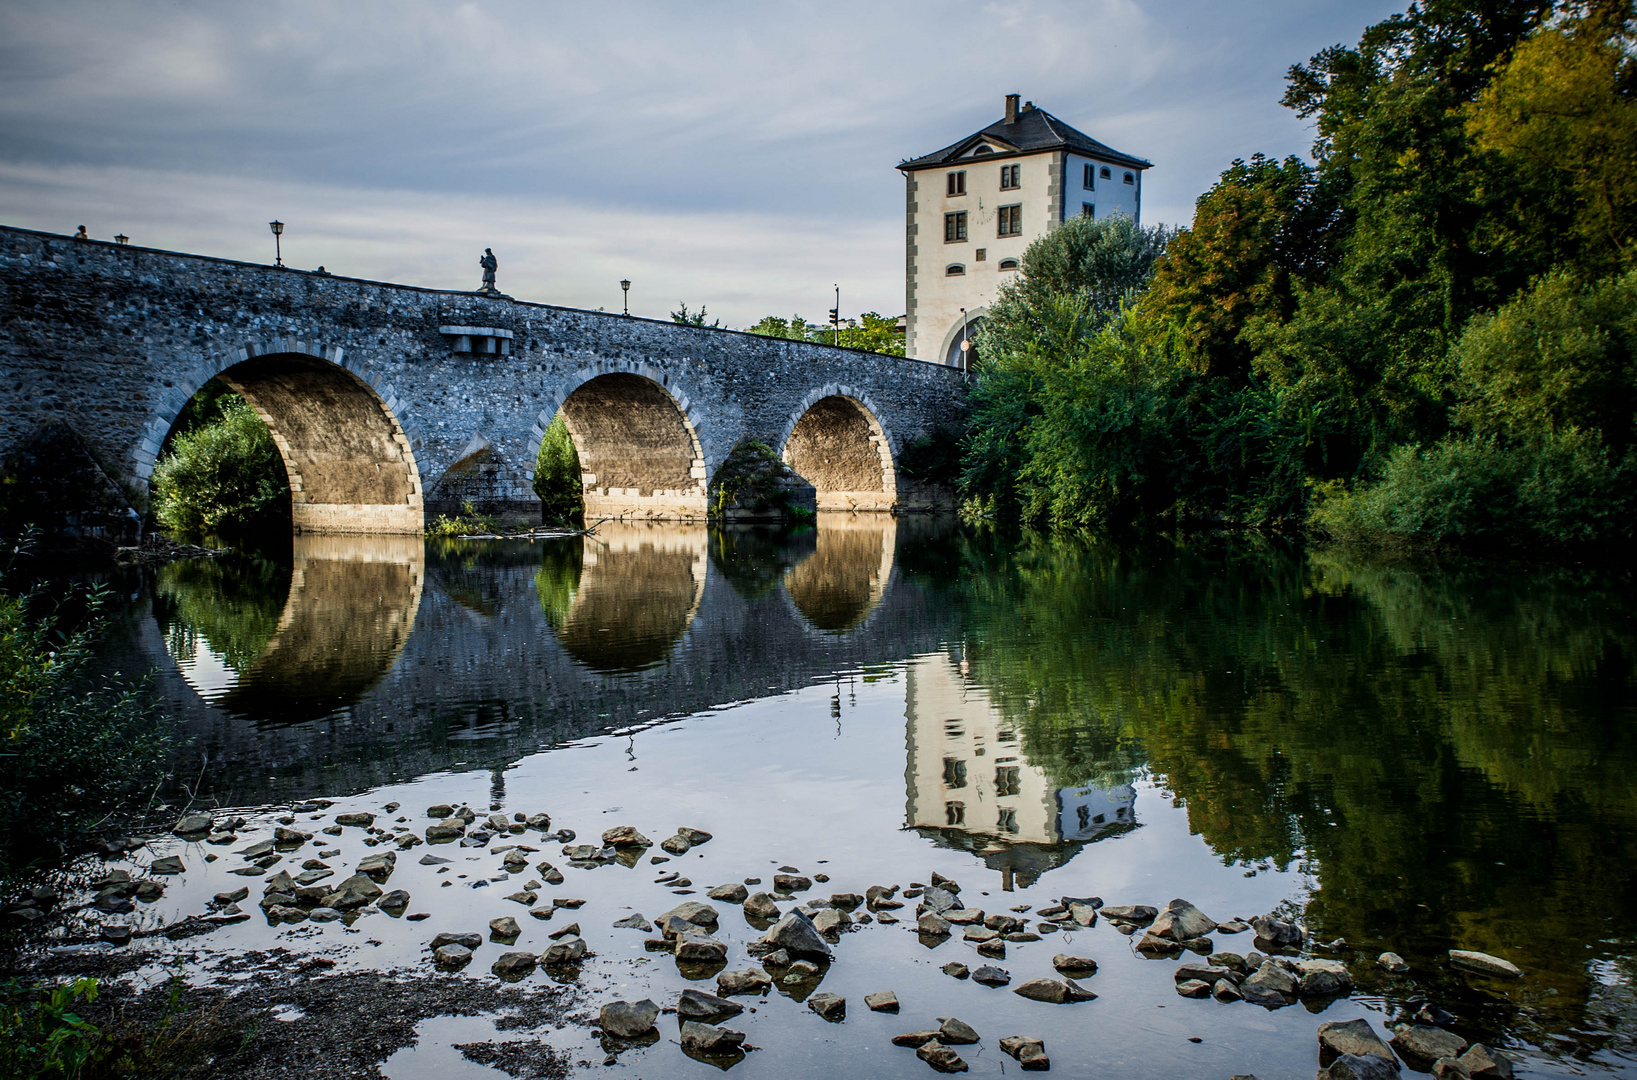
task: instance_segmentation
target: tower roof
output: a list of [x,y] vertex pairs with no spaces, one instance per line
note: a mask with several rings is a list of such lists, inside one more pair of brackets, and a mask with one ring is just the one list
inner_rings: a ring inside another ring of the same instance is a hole
[[1015,120],[1003,119],[935,153],[901,162],[898,168],[907,171],[943,166],[976,158],[990,159],[1064,149],[1139,170],[1153,167],[1151,162],[1118,151],[1088,136],[1031,103],[1017,111]]

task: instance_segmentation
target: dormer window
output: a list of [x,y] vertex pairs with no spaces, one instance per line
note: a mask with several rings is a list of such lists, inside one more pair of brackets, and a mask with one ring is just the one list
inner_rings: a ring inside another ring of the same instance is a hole
[[1110,170],[1107,166],[1100,168],[1100,176],[1104,179],[1110,179],[1112,175]]
[[966,193],[966,175],[965,170],[949,172],[946,177],[947,183],[946,195],[949,197],[962,196]]
[[963,264],[951,264],[946,267],[946,276],[950,277],[959,276],[964,276],[966,272]]
[[993,148],[986,144],[976,147],[972,152],[974,156],[989,154],[994,152]]
[[1135,185],[1135,175],[1131,172],[1125,172],[1123,179],[1124,184],[1129,185]]

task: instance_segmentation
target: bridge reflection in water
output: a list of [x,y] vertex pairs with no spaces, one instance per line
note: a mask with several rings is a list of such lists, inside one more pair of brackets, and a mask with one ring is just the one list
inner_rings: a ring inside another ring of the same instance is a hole
[[793,603],[809,623],[820,631],[835,633],[850,630],[862,623],[880,600],[890,578],[896,545],[897,518],[880,514],[825,513],[818,516],[814,551],[785,574],[784,586]]
[[1068,863],[1085,844],[1125,833],[1135,829],[1135,789],[1130,783],[1058,785],[1044,769],[1027,761],[1014,720],[1004,716],[981,687],[969,683],[949,654],[941,652],[916,658],[907,665],[907,717],[906,817],[908,826],[944,846],[970,851],[1001,874],[1003,890],[1031,886],[1043,872]]
[[[940,647],[952,610],[896,569],[904,551],[932,548],[949,523],[877,514],[822,513],[814,526],[783,533],[740,526],[720,531],[678,523],[602,523],[594,535],[543,541],[426,541],[410,537],[297,537],[290,562],[236,556],[171,564],[158,572],[143,666],[160,668],[161,687],[195,739],[193,753],[210,753],[213,778],[246,789],[222,797],[248,803],[278,796],[274,788],[308,769],[348,772],[347,787],[478,761],[498,767],[542,746],[793,690],[866,666],[888,664]],[[316,740],[308,724],[331,720]]]
[[703,596],[706,578],[708,534],[702,525],[608,523],[599,526],[594,535],[548,544],[536,582],[542,610],[565,651],[596,672],[638,671],[663,663],[689,629]]
[[419,536],[294,536],[289,571],[263,560],[171,564],[160,571],[155,589],[171,603],[163,613],[166,643],[183,677],[208,701],[230,714],[297,724],[324,717],[357,701],[389,672],[409,638],[421,599],[425,574],[424,544]]

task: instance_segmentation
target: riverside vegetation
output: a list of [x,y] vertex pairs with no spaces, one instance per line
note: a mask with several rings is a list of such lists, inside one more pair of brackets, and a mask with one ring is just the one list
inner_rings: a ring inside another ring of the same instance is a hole
[[1314,161],[1236,160],[1198,201],[1192,226],[1173,235],[1118,220],[1070,222],[1035,243],[983,326],[961,482],[969,511],[1069,528],[1172,522],[1315,527],[1336,538],[1558,546],[1631,539],[1636,486],[1637,279],[1632,230],[1637,221],[1637,17],[1630,2],[1483,4],[1457,1],[1422,4],[1367,29],[1355,48],[1333,47],[1290,69],[1284,103],[1317,126]]

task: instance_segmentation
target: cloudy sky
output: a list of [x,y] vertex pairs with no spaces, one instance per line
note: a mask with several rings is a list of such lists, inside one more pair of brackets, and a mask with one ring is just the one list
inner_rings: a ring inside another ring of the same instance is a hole
[[441,288],[476,288],[482,247],[496,249],[502,290],[529,301],[619,309],[619,278],[632,279],[632,313],[662,318],[682,300],[740,327],[769,312],[821,317],[838,282],[844,311],[903,312],[903,180],[896,163],[935,150],[1000,118],[1004,93],[1017,92],[1099,140],[1155,162],[1144,183],[1144,220],[1186,224],[1194,199],[1236,155],[1306,153],[1312,132],[1278,104],[1286,68],[1404,6],[1403,0],[1004,0],[616,3],[271,0],[234,4],[194,0],[0,0],[0,223],[67,233],[82,223],[100,240],[124,231],[137,244],[270,262],[269,219],[287,222],[284,249],[289,265]]

